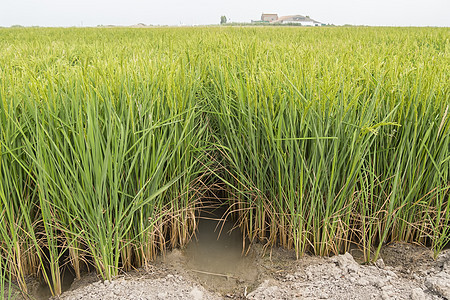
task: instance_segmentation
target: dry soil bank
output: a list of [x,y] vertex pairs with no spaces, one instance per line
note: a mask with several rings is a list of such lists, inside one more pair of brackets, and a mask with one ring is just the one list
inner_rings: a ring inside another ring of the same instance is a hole
[[242,267],[232,272],[225,274],[194,269],[184,251],[174,250],[145,270],[139,270],[129,273],[114,280],[102,282],[93,274],[73,284],[70,290],[64,293],[60,298],[64,300],[87,299],[230,299],[409,299],[450,299],[450,250],[444,251],[436,261],[432,259],[431,252],[421,247],[403,244],[395,244],[385,248],[382,254],[383,258],[373,265],[359,265],[357,252],[326,258],[306,256],[296,261],[290,252],[276,248],[262,257],[262,248],[255,246],[240,263]]

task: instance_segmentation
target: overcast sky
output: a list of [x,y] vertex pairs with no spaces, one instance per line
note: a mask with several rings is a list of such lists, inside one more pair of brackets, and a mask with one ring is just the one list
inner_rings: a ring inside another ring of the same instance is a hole
[[219,23],[221,15],[225,15],[231,21],[247,21],[260,19],[261,13],[277,13],[281,16],[294,14],[307,15],[316,20],[324,23],[364,25],[423,26],[450,26],[450,0],[321,0],[317,1],[293,0],[173,0],[154,1],[150,0],[0,0],[0,26],[22,25],[27,26],[78,26],[115,25],[131,25],[139,23],[158,25],[174,25],[215,24]]

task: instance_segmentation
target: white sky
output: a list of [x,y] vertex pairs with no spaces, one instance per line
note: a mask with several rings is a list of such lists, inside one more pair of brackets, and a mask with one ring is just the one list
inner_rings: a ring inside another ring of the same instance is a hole
[[260,19],[261,13],[277,13],[281,16],[295,14],[308,15],[312,18],[323,23],[364,25],[423,26],[445,26],[450,27],[450,0],[321,0],[317,1],[311,0],[249,0],[165,0],[161,1],[147,0],[0,0],[0,26],[22,25],[27,26],[80,26],[113,25],[131,25],[139,23],[158,25],[169,25],[218,24],[222,14],[232,21],[247,21]]

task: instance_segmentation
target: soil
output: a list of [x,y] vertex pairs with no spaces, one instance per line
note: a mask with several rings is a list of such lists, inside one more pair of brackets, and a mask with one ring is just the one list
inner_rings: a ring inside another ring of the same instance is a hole
[[[229,249],[229,256],[212,262],[206,260],[214,258],[195,244],[184,250],[174,250],[161,257],[146,269],[140,269],[123,275],[111,281],[101,281],[96,274],[86,274],[81,280],[73,282],[69,290],[56,299],[66,300],[79,299],[209,299],[414,299],[450,299],[450,250],[444,250],[435,261],[430,250],[421,247],[407,244],[397,243],[384,248],[381,253],[382,258],[372,265],[358,263],[350,253],[327,258],[312,256],[305,256],[298,260],[295,259],[293,252],[275,248],[266,252],[260,245],[252,245],[246,257],[236,256],[235,249]],[[201,255],[193,256],[192,251],[198,254],[199,250]],[[209,263],[202,267],[199,263]],[[357,257],[357,253],[352,254]]]
[[[363,264],[364,259],[359,249],[352,249],[348,253],[332,257],[305,256],[297,260],[293,252],[279,248],[265,249],[259,244],[253,244],[249,249],[238,230],[233,230],[233,223],[216,218],[225,214],[219,207],[202,213],[195,238],[182,250],[175,249],[158,258],[155,262],[145,268],[126,273],[111,281],[101,281],[95,273],[87,274],[77,281],[70,282],[71,275],[64,277],[63,295],[52,300],[137,299],[314,299],[450,299],[450,249],[443,251],[435,261],[430,250],[416,245],[397,243],[384,247],[380,254],[381,258],[373,264]],[[30,284],[30,289],[35,299],[49,299],[49,292],[35,284]]]

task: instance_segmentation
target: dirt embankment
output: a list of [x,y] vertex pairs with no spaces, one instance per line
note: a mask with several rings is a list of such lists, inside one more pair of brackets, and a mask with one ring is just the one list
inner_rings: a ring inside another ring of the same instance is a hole
[[253,247],[249,254],[239,262],[243,267],[226,274],[194,269],[188,255],[181,251],[176,250],[168,254],[146,270],[139,270],[120,277],[112,281],[100,282],[95,275],[88,276],[72,285],[71,289],[59,298],[64,300],[81,299],[251,299],[421,299],[450,299],[450,250],[444,251],[435,262],[432,258],[430,251],[416,246],[401,244],[395,244],[384,249],[382,253],[383,258],[373,265],[362,265],[356,262],[350,253],[328,258],[306,256],[298,261],[294,259],[291,252],[280,249],[276,249],[262,257],[262,249],[257,246]]

